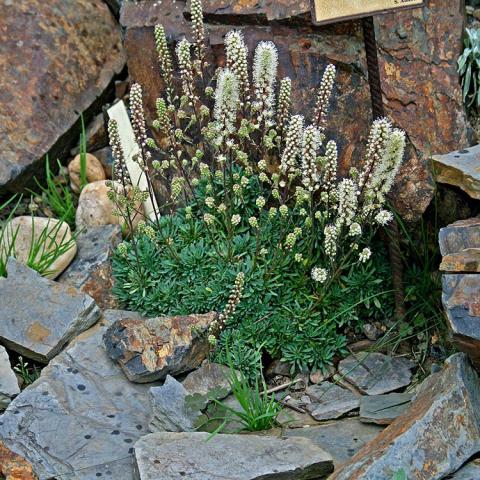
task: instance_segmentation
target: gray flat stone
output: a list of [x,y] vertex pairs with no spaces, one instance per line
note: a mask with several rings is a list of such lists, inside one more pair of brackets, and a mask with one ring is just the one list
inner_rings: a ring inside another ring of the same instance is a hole
[[12,370],[8,354],[6,350],[3,346],[0,346],[0,410],[5,409],[11,401],[13,397],[19,394],[20,390],[17,378],[13,370]]
[[326,420],[338,418],[352,410],[358,408],[360,397],[355,395],[349,390],[329,382],[324,382],[318,385],[312,385],[306,389],[306,394],[310,397],[311,403],[305,406],[314,419],[319,420]]
[[408,479],[440,480],[457,471],[463,464],[480,451],[480,380],[466,357],[462,352],[449,357],[440,371],[429,376],[420,386],[410,408],[393,422],[371,442],[366,445],[346,464],[334,473],[329,480],[389,480],[397,470],[403,469]]
[[112,293],[113,281],[110,258],[114,248],[122,241],[121,225],[88,226],[76,238],[78,250],[74,260],[58,279],[58,281],[74,286],[92,297],[100,308],[107,309],[116,307],[117,301]]
[[174,432],[191,431],[195,431],[196,422],[202,414],[198,409],[190,407],[187,401],[188,392],[183,385],[172,377],[167,375],[164,385],[150,388],[150,396],[152,408],[152,418],[149,425],[149,429],[153,432],[160,431]]
[[217,435],[207,441],[209,435],[205,433],[181,433],[159,432],[142,437],[135,445],[135,457],[137,469],[137,478],[141,480],[181,480],[187,478],[191,480],[233,480],[300,479],[304,480],[321,478],[333,470],[333,463],[330,455],[306,438],[290,438],[286,439],[254,435]]
[[184,387],[190,395],[195,394],[204,396],[213,397],[219,400],[229,395],[231,391],[229,379],[231,375],[230,368],[224,365],[213,363],[207,363],[196,370],[188,374],[182,383]]
[[283,430],[286,437],[304,437],[308,438],[327,452],[332,456],[335,468],[338,468],[352,457],[366,444],[374,439],[384,428],[378,425],[361,423],[357,418],[346,418],[331,422],[305,428]]
[[101,478],[120,480],[133,480],[133,445],[138,438],[148,432],[148,422],[151,416],[151,408],[148,394],[149,386],[134,384],[128,381],[119,367],[109,359],[103,347],[102,336],[107,327],[120,317],[128,316],[133,319],[137,314],[128,312],[106,311],[103,318],[93,327],[79,336],[43,370],[39,379],[14,399],[0,419],[0,437],[6,446],[31,462],[40,480],[54,479],[65,480],[97,480]]
[[465,220],[461,220],[440,229],[439,234],[439,243],[441,255],[444,256],[457,253],[468,248],[475,248],[480,246],[480,217],[476,217]]
[[414,364],[405,358],[395,357],[390,357],[380,353],[372,352],[360,352],[354,355],[351,355],[340,362],[338,368],[339,373],[343,378],[356,387],[363,393],[369,395],[378,395],[397,390],[410,384],[412,375]]
[[88,328],[96,322],[100,316],[100,310],[91,297],[68,285],[64,285],[45,278],[33,270],[10,258],[7,264],[8,278],[0,278],[0,297],[2,301],[0,307],[0,342],[9,348],[24,356],[40,362],[47,362],[60,352],[65,345],[77,335]]
[[383,425],[387,425],[409,408],[410,402],[413,397],[413,393],[390,393],[392,394],[365,396],[360,399],[360,415],[359,420],[365,423],[373,423]]
[[447,184],[459,187],[474,199],[480,199],[480,145],[476,145],[468,148],[441,155],[434,155],[432,158],[435,176],[438,182]]
[[480,459],[478,459],[468,463],[457,471],[457,472],[451,476],[447,477],[452,480],[480,480]]

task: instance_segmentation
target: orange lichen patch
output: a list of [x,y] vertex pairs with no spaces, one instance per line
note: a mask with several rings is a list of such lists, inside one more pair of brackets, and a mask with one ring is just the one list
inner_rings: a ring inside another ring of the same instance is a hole
[[51,332],[48,328],[44,327],[40,322],[34,322],[26,331],[26,335],[31,341],[36,342],[42,342],[46,340],[50,336]]
[[0,473],[4,476],[6,480],[38,480],[38,478],[34,472],[30,463],[20,456],[10,450],[0,441]]

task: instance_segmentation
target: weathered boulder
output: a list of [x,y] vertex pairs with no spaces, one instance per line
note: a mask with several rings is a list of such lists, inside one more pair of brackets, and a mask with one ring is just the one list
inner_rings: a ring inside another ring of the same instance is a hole
[[38,480],[38,478],[34,472],[31,464],[23,458],[10,450],[0,441],[0,474],[7,480]]
[[438,270],[448,272],[476,272],[480,273],[480,248],[467,248],[456,253],[452,253],[444,256]]
[[115,76],[124,68],[125,58],[121,42],[120,30],[106,4],[101,0],[81,0],[73,2],[58,0],[45,1],[33,0],[27,3],[3,1],[0,7],[1,26],[0,41],[3,47],[0,54],[0,148],[2,155],[0,165],[0,191],[7,187],[19,189],[30,176],[44,170],[44,156],[48,151],[53,159],[65,157],[73,142],[78,141],[78,126],[79,114],[104,103],[104,94]]
[[167,374],[164,385],[150,388],[150,396],[152,408],[152,418],[149,424],[149,428],[151,432],[162,431],[175,432],[190,431],[194,431],[196,426],[196,421],[201,417],[201,412],[197,409],[191,407],[187,400],[189,393],[182,384]]
[[6,349],[2,346],[0,346],[0,411],[6,408],[13,398],[20,393],[20,390],[17,378],[11,367],[10,360]]
[[[445,153],[468,144],[467,121],[456,69],[456,60],[461,51],[464,17],[459,0],[430,0],[427,7],[377,16],[375,20],[386,114],[401,128],[407,132],[409,146],[393,197],[397,207],[408,218],[418,217],[428,205],[433,193],[433,185],[427,162],[433,153]],[[223,64],[223,36],[231,28],[241,28],[251,53],[260,40],[273,40],[279,49],[279,74],[292,78],[294,95],[294,111],[305,113],[313,110],[315,95],[325,65],[330,62],[337,66],[337,94],[327,128],[327,136],[337,139],[343,172],[363,158],[364,145],[371,118],[371,107],[364,44],[359,22],[351,21],[329,26],[312,27],[310,2],[277,1],[260,3],[249,0],[204,0],[203,5],[209,35],[206,42],[211,46],[209,65]],[[121,14],[121,23],[126,29],[125,45],[129,72],[144,88],[147,111],[150,122],[155,118],[155,102],[163,87],[154,46],[153,28],[156,23],[163,23],[173,43],[190,34],[188,21],[188,2],[165,0],[160,2],[125,2]]]
[[391,393],[389,394],[381,395],[363,396],[360,400],[360,414],[359,421],[366,423],[373,423],[381,425],[387,425],[408,409],[413,395],[412,393]]
[[440,253],[444,256],[457,253],[468,248],[478,248],[480,245],[480,217],[476,217],[465,220],[461,220],[440,229],[439,234],[439,239]]
[[361,423],[357,418],[346,418],[307,428],[300,428],[284,430],[283,435],[290,437],[306,437],[329,453],[333,458],[335,469],[339,468],[343,464],[350,460],[362,447],[374,439],[384,428],[378,425]]
[[435,177],[438,182],[447,184],[459,187],[471,197],[475,199],[480,199],[480,170],[478,167],[480,163],[480,144],[442,155],[434,155],[432,159]]
[[327,382],[311,386],[306,389],[306,393],[309,397],[311,401],[306,407],[313,418],[317,420],[326,420],[338,418],[350,411],[358,408],[360,398],[349,390],[333,383]]
[[480,450],[480,381],[465,355],[460,353],[452,356],[446,361],[442,370],[433,374],[422,383],[409,409],[362,449],[345,465],[331,476],[331,480],[383,480],[392,478],[395,472],[401,469],[405,471],[407,478],[427,480],[439,480],[456,471],[473,455]]
[[87,227],[78,234],[77,239],[78,252],[75,259],[59,278],[58,281],[72,286],[91,296],[101,309],[111,309],[117,306],[118,301],[112,293],[113,279],[110,257],[113,251],[122,239],[121,227],[117,225],[96,226]]
[[197,368],[206,357],[209,350],[208,340],[205,334],[209,326],[216,317],[215,312],[205,314],[184,316],[160,317],[139,320],[126,317],[116,322],[105,333],[104,340],[108,355],[119,364],[129,380],[142,383],[165,379],[168,374],[177,375]]
[[229,367],[215,363],[207,363],[196,370],[188,374],[182,383],[183,387],[187,390],[189,395],[193,395],[195,394],[217,399],[218,401],[230,394],[231,390],[230,380],[231,372]]
[[54,251],[60,247],[63,251],[48,267],[47,272],[43,275],[49,278],[55,278],[63,272],[68,266],[76,255],[77,247],[75,240],[72,239],[72,234],[68,224],[59,220],[41,217],[23,216],[19,216],[14,218],[4,226],[4,234],[1,239],[0,250],[10,256],[14,256],[19,262],[26,263],[34,253],[34,259],[38,263],[43,255],[45,258],[49,253]]
[[476,366],[480,369],[480,273],[476,274],[444,274],[442,277],[442,301],[446,314],[448,325],[454,341],[460,350],[468,354]]
[[[41,480],[58,479],[92,480],[100,477],[118,480],[133,480],[133,445],[138,438],[147,433],[151,410],[148,392],[150,386],[140,385],[129,382],[117,365],[108,358],[102,344],[102,336],[108,326],[117,319],[127,315],[133,318],[137,314],[129,312],[106,311],[103,318],[93,327],[76,338],[67,348],[44,368],[39,379],[17,396],[0,419],[0,437],[7,448],[23,457],[32,464],[34,470]],[[0,472],[3,465],[0,459]]]
[[[78,207],[76,213],[76,221],[77,227],[96,226],[100,226],[114,224],[119,224],[128,228],[130,225],[126,225],[123,217],[115,214],[117,208],[114,202],[108,198],[109,188],[106,181],[101,180],[87,184],[83,189],[79,198]],[[142,214],[135,213],[132,219],[132,225],[134,229],[142,219]],[[143,209],[142,205],[139,201],[135,207],[135,212],[141,212]],[[116,189],[121,189],[120,184],[114,183]]]
[[360,352],[357,354],[353,354],[342,360],[339,364],[338,369],[339,373],[344,379],[357,388],[363,393],[369,395],[379,395],[397,390],[410,384],[412,375],[411,371],[415,365],[407,359],[400,357],[390,357],[381,353],[375,352]]
[[[101,162],[93,155],[87,152],[86,157],[86,182],[89,183],[106,179],[106,175]],[[70,180],[70,186],[75,193],[80,193],[81,188],[81,158],[79,153],[74,158],[68,165],[68,172]]]
[[143,436],[135,445],[135,456],[138,480],[174,480],[186,478],[194,480],[212,480],[212,478],[220,478],[232,480],[263,480],[281,478],[308,480],[320,478],[333,470],[332,457],[306,438],[280,438],[252,435],[217,435],[207,441],[209,434],[200,432],[190,433],[180,433],[161,432]]
[[7,262],[8,278],[0,278],[0,296],[2,300],[0,306],[0,342],[9,348],[24,356],[40,362],[47,362],[60,352],[67,343],[80,333],[94,324],[100,316],[100,310],[91,297],[68,285],[64,285],[42,277],[36,272],[11,258]]

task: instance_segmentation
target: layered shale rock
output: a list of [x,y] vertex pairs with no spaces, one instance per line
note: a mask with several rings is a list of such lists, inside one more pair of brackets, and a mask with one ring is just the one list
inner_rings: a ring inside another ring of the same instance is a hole
[[104,337],[105,345],[109,356],[119,364],[129,380],[142,383],[165,379],[168,374],[177,375],[194,369],[201,365],[209,350],[209,346],[206,333],[209,326],[216,317],[215,312],[205,314],[184,316],[160,317],[139,320],[126,317],[114,323],[107,331]]
[[427,480],[439,480],[456,471],[471,457],[480,451],[480,380],[464,354],[460,353],[452,356],[446,361],[443,369],[427,378],[420,387],[410,407],[372,441],[366,445],[344,466],[332,475],[331,480],[381,480],[390,479],[400,468],[405,471],[407,478]]
[[10,258],[7,264],[7,270],[8,278],[0,278],[0,318],[0,342],[9,348],[24,356],[40,362],[48,362],[63,349],[65,345],[77,335],[94,324],[100,318],[100,310],[91,297],[71,286],[58,283],[43,277],[33,270]]

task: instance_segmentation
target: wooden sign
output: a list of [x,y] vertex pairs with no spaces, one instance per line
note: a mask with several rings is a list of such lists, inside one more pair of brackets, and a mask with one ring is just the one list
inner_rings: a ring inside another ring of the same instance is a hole
[[313,0],[313,20],[315,24],[320,25],[358,18],[387,12],[400,9],[420,7],[425,4],[425,0]]

